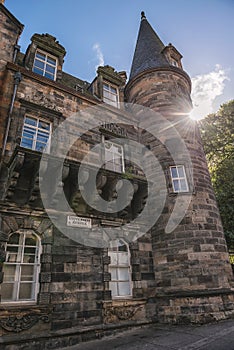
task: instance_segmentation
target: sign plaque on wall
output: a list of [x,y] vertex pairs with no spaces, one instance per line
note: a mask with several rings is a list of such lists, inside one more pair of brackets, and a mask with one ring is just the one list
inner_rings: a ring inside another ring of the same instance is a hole
[[92,227],[92,223],[90,218],[75,216],[67,216],[67,226],[73,227],[77,227],[90,228]]

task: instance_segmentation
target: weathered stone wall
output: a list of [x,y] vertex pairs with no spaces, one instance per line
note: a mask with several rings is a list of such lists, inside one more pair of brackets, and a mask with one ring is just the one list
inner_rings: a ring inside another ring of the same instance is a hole
[[0,53],[1,51],[0,60],[0,72],[2,72],[5,68],[6,63],[8,62],[12,62],[14,54],[14,46],[17,44],[18,40],[23,28],[23,25],[11,14],[9,12],[1,3],[0,6]]
[[23,26],[14,16],[10,14],[6,8],[1,4],[0,5],[0,59],[0,115],[1,119],[0,128],[0,148],[2,148],[3,137],[4,133],[4,129],[6,122],[6,116],[9,109],[9,102],[5,94],[5,89],[11,89],[7,92],[11,94],[13,93],[12,87],[13,88],[12,82],[5,69],[7,62],[12,62],[14,55],[14,48],[18,41],[19,36],[22,32]]

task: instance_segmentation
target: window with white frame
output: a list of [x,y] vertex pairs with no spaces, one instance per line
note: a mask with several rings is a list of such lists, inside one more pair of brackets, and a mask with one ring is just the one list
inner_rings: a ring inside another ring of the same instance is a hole
[[185,169],[183,165],[180,165],[176,166],[171,166],[170,169],[171,176],[173,188],[174,193],[175,192],[188,192],[188,185],[186,176]]
[[21,146],[27,148],[34,150],[41,151],[41,152],[45,150],[47,153],[49,150],[50,143],[51,129],[51,123],[40,118],[35,118],[30,116],[26,116],[24,122],[21,141]]
[[46,77],[52,80],[55,80],[56,76],[57,64],[57,59],[54,57],[44,52],[37,50],[35,56],[33,67],[33,72],[34,72],[41,75]]
[[20,232],[16,232],[11,235],[7,244],[6,245],[6,260],[3,266],[4,278],[1,287],[1,302],[7,302],[32,301],[36,301],[38,290],[38,283],[40,251],[40,239],[33,231],[22,231]]
[[110,256],[110,260],[109,271],[111,275],[111,280],[109,283],[109,285],[113,298],[118,297],[129,297],[132,295],[131,280],[131,276],[130,255],[129,248],[127,244],[124,240],[120,239],[110,242],[110,247],[108,250],[108,255]]
[[104,82],[103,85],[103,101],[106,103],[111,105],[115,107],[118,107],[119,99],[118,90],[117,88],[113,86],[108,83]]
[[106,169],[121,173],[124,172],[124,161],[123,148],[121,145],[114,143],[110,141],[104,141],[105,159],[105,167]]

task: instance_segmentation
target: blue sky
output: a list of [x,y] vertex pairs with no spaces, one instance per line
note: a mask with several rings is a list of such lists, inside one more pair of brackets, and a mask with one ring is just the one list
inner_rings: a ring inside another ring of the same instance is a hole
[[234,0],[123,0],[113,1],[101,0],[97,1],[65,0],[5,0],[5,6],[26,26],[20,40],[21,49],[24,53],[29,44],[31,36],[35,33],[49,33],[55,36],[67,51],[64,66],[65,71],[87,81],[92,81],[95,76],[95,67],[100,63],[109,64],[117,70],[125,70],[129,72],[140,22],[140,11],[145,11],[147,19],[165,44],[172,43],[183,55],[183,66],[192,79],[193,83],[193,97],[196,115],[201,115],[217,110],[220,104],[234,98],[234,70],[233,66],[234,52],[233,40],[234,36]]

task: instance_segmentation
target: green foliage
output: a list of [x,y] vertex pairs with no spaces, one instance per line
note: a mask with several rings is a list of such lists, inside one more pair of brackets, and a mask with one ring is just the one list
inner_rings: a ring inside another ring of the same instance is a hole
[[225,234],[229,249],[234,249],[234,100],[222,105],[217,113],[211,114],[198,123],[199,125],[210,172],[223,223]]

